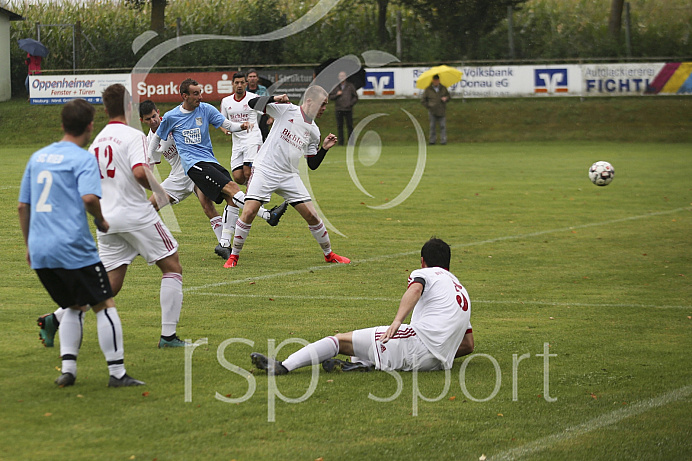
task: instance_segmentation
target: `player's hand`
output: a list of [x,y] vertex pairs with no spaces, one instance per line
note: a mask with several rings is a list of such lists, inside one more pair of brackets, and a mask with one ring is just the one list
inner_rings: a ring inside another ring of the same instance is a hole
[[384,343],[388,342],[398,331],[398,330],[401,325],[401,321],[395,320],[394,320],[381,339],[381,342]]
[[102,233],[107,233],[110,227],[108,222],[104,219],[99,220],[95,218],[94,223],[99,231],[104,232]]
[[248,132],[252,130],[254,126],[255,125],[249,122],[243,122],[241,125],[241,129],[246,131]]
[[272,117],[268,117],[266,122],[268,126],[269,125],[272,125],[274,121],[274,118]]
[[29,250],[27,247],[26,256],[26,260],[29,266],[31,266],[31,262]]
[[219,127],[220,130],[226,135],[231,135],[232,133],[231,131],[226,129],[222,127]]
[[289,103],[290,101],[289,96],[288,98],[287,94],[284,94],[280,95],[275,95],[274,98],[274,102],[279,103]]
[[337,136],[331,133],[330,134],[326,136],[323,142],[322,147],[326,150],[327,150],[332,147],[336,144],[338,140]]

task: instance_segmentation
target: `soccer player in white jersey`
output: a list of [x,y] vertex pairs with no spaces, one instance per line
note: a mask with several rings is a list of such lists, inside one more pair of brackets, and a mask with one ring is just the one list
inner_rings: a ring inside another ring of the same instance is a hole
[[[163,156],[171,166],[170,174],[161,184],[168,195],[169,202],[175,205],[195,193],[205,214],[209,218],[211,227],[216,236],[218,244],[215,249],[215,253],[226,260],[230,255],[230,248],[223,247],[219,242],[222,236],[222,218],[216,209],[213,202],[200,191],[189,177],[185,175],[172,134],[166,140],[162,140],[157,150],[158,161],[152,163],[160,163],[160,157]],[[156,132],[161,122],[160,112],[153,101],[145,100],[139,105],[140,120],[150,128],[147,138],[147,144]],[[155,196],[151,195],[150,200],[158,212],[159,208]]]
[[146,148],[146,136],[140,131],[127,125],[131,112],[130,96],[123,85],[115,84],[105,89],[101,98],[110,121],[96,137],[89,149],[96,157],[100,168],[103,193],[102,206],[104,215],[112,225],[109,233],[97,232],[100,256],[106,268],[115,295],[121,290],[128,267],[137,255],[141,255],[150,265],[156,264],[163,274],[160,286],[161,332],[158,347],[181,347],[186,344],[176,336],[176,330],[183,302],[182,279],[182,267],[179,260],[177,242],[149,202],[145,189],[152,190],[161,204],[167,202],[167,196],[161,185],[157,183],[150,171]]
[[311,86],[306,91],[302,104],[298,106],[290,103],[287,95],[258,97],[249,102],[250,107],[265,112],[274,118],[270,133],[257,155],[253,166],[251,179],[248,185],[245,207],[236,224],[231,256],[223,267],[236,267],[239,255],[248,236],[254,219],[261,204],[267,202],[274,192],[281,196],[298,211],[308,224],[310,231],[322,249],[327,263],[350,263],[350,259],[338,255],[332,251],[328,231],[317,214],[311,198],[299,175],[298,164],[301,156],[306,156],[309,167],[314,170],[319,166],[328,151],[337,141],[337,137],[331,133],[325,137],[322,147],[318,149],[321,139],[320,131],[314,120],[322,115],[328,102],[327,92],[319,86]]
[[246,91],[247,85],[245,74],[238,72],[233,75],[232,82],[234,93],[222,99],[220,109],[221,114],[230,121],[238,123],[247,122],[251,124],[251,130],[236,132],[229,132],[232,136],[231,172],[235,182],[241,185],[245,185],[250,176],[253,161],[263,142],[261,132],[259,128],[257,112],[249,106],[249,101],[258,96]]
[[95,158],[83,149],[91,137],[95,110],[92,105],[81,99],[76,99],[65,104],[61,112],[62,126],[64,133],[63,139],[34,153],[28,163],[21,184],[18,209],[21,227],[27,249],[27,260],[55,302],[66,307],[61,332],[62,375],[54,381],[61,387],[74,385],[77,374],[77,357],[82,343],[83,327],[83,315],[90,306],[96,315],[99,343],[106,359],[110,376],[109,387],[119,387],[145,384],[130,377],[125,371],[122,328],[105,268],[101,262],[86,217],[87,212],[94,217],[94,222],[100,232],[109,232],[109,222],[105,219],[100,206],[101,187],[99,169]]
[[[321,362],[326,372],[338,369],[345,371],[368,371],[372,369],[387,371],[425,371],[451,369],[454,359],[473,352],[474,345],[472,329],[470,323],[471,305],[468,292],[449,270],[452,249],[443,241],[433,237],[423,245],[421,252],[421,269],[413,270],[408,279],[408,287],[400,302],[399,308],[391,325],[364,329],[329,336],[303,347],[282,362],[255,352],[251,354],[251,360],[256,367],[275,375],[282,375],[296,369]],[[350,362],[334,358],[338,353],[352,357]],[[411,319],[410,324],[402,324],[410,313]]]
[[[183,99],[183,103],[165,114],[158,129],[149,142],[149,153],[151,158],[155,160],[155,153],[162,139],[166,139],[172,133],[185,172],[205,195],[217,204],[227,201],[225,216],[237,216],[238,208],[243,206],[245,195],[233,181],[229,172],[220,165],[213,152],[209,131],[210,124],[217,128],[222,127],[229,131],[248,130],[249,123],[240,124],[229,121],[212,105],[202,102],[202,87],[194,79],[186,79],[180,85],[180,92]],[[288,205],[284,203],[270,210],[262,210],[262,217],[271,225],[276,226]],[[236,220],[228,218],[223,224],[221,245],[228,248],[233,238],[233,230]],[[229,213],[230,208],[235,214]]]

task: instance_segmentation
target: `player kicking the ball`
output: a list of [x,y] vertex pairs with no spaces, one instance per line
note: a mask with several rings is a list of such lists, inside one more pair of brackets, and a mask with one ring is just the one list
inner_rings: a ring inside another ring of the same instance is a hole
[[[452,367],[454,358],[472,353],[474,346],[472,329],[470,323],[471,306],[468,293],[455,276],[448,270],[451,257],[450,247],[441,239],[431,238],[421,249],[421,268],[412,272],[408,279],[408,288],[402,298],[395,318],[391,325],[358,330],[327,337],[303,347],[282,362],[255,352],[251,354],[252,363],[258,368],[275,375],[282,375],[298,368],[321,362],[327,372],[337,369],[344,371],[368,371],[372,369],[387,371],[426,371],[448,369]],[[333,357],[338,354],[351,355],[351,363]],[[411,321],[409,325],[402,323],[411,312]]]
[[322,248],[326,262],[349,264],[350,259],[335,254],[332,250],[328,232],[312,204],[312,200],[299,175],[298,163],[301,156],[305,156],[309,167],[314,170],[320,165],[328,150],[337,143],[337,137],[331,133],[325,137],[322,147],[318,149],[321,138],[320,131],[314,120],[322,115],[328,102],[328,93],[320,86],[311,86],[306,91],[301,106],[291,104],[287,95],[258,97],[249,101],[250,107],[263,112],[275,119],[268,137],[257,154],[252,169],[252,175],[248,184],[245,206],[236,224],[231,255],[224,266],[228,268],[237,266],[239,255],[249,234],[254,219],[262,203],[268,202],[273,192],[281,196],[298,211],[308,224],[310,232]]
[[[245,195],[233,181],[229,172],[220,165],[213,152],[209,131],[210,124],[217,128],[221,127],[232,132],[250,129],[250,123],[239,124],[229,121],[212,105],[202,102],[202,86],[193,79],[186,79],[180,85],[180,92],[183,99],[183,103],[165,114],[156,133],[149,139],[149,153],[151,159],[156,160],[156,151],[162,139],[166,139],[172,133],[185,172],[200,190],[213,201],[218,204],[227,201],[220,244],[226,248],[230,247],[238,209],[244,206]],[[271,225],[277,225],[288,204],[284,203],[270,210],[257,209],[255,213],[262,212],[262,216]]]

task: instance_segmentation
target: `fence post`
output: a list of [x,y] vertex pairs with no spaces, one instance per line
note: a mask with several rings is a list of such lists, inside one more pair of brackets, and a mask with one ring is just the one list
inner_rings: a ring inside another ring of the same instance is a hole
[[81,61],[82,48],[81,43],[82,30],[81,25],[81,21],[76,21],[74,33],[75,37],[75,44],[74,42],[75,50],[75,64]]
[[515,50],[513,32],[513,9],[511,5],[507,7],[508,33],[509,57],[513,60],[515,57]]
[[631,29],[630,5],[630,2],[625,2],[625,32],[626,50],[626,54],[628,58],[632,57]]
[[397,56],[401,61],[402,57],[402,39],[401,35],[402,25],[402,17],[401,10],[398,10],[396,16],[396,52]]

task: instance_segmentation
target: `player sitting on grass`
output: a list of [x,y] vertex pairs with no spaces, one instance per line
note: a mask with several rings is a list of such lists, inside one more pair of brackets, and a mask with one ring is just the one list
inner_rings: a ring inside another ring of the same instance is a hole
[[[443,241],[433,237],[421,248],[421,268],[411,272],[408,281],[408,288],[402,298],[395,318],[391,325],[368,328],[326,337],[302,348],[281,362],[256,352],[251,354],[252,363],[258,368],[275,375],[282,375],[298,368],[321,362],[325,371],[368,371],[372,369],[387,371],[422,371],[450,369],[455,358],[472,353],[474,346],[472,329],[470,323],[470,300],[466,290],[449,270],[452,249]],[[350,362],[334,358],[338,353],[352,357]],[[402,323],[412,311],[411,324]]]

